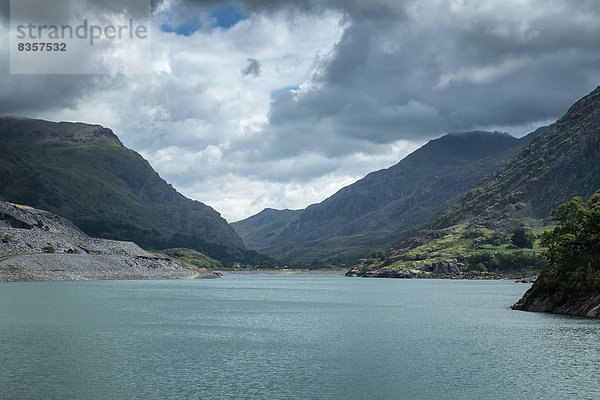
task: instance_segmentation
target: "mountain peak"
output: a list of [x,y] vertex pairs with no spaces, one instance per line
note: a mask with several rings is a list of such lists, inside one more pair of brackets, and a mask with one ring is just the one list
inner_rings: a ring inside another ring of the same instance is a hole
[[455,160],[466,160],[466,161],[478,159],[506,150],[516,145],[519,139],[516,138],[507,133],[499,132],[473,131],[467,132],[457,132],[449,133],[439,138],[431,140],[419,149],[406,158],[413,161],[428,162],[437,162],[450,159]]
[[493,131],[493,132],[477,130],[475,131],[449,132],[441,138],[446,137],[452,138],[457,137],[467,138],[482,137],[498,136],[507,137],[511,137],[513,136],[505,132]]
[[78,143],[93,142],[102,138],[109,138],[122,145],[118,137],[114,134],[112,130],[97,124],[90,124],[78,122],[56,122],[20,117],[0,117],[0,124],[3,128],[0,132],[0,137],[4,140],[40,140],[63,141],[74,142]]

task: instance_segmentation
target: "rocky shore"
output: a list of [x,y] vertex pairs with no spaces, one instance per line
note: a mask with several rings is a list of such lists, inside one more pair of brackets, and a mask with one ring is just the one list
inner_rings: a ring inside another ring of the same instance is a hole
[[0,282],[21,281],[94,280],[168,279],[187,278],[212,278],[220,275],[173,260],[165,256],[152,254],[142,249],[134,243],[92,238],[87,235],[66,219],[44,211],[0,201]]
[[515,310],[538,312],[543,312],[566,315],[591,317],[600,318],[600,295],[593,297],[571,296],[557,296],[549,295],[540,290],[539,285],[534,284],[516,304],[510,307]]
[[383,267],[378,269],[366,268],[360,265],[354,267],[346,273],[347,277],[389,278],[410,279],[458,279],[481,280],[513,279],[520,283],[531,283],[537,279],[537,272],[523,272],[519,271],[511,272],[497,272],[463,271],[458,263],[450,262],[438,262],[426,265],[424,268],[399,269],[387,268]]

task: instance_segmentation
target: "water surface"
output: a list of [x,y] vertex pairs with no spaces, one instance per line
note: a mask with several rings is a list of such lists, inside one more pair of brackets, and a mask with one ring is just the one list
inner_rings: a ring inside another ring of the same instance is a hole
[[529,286],[505,281],[470,281],[366,279],[326,276],[230,275],[214,280],[0,283],[0,398],[163,399],[575,399],[600,399],[598,376],[600,372],[600,321],[508,310]]

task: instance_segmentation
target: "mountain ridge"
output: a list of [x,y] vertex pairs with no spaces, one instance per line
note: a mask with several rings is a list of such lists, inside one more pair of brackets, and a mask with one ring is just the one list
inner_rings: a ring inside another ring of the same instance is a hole
[[501,226],[507,222],[506,216],[512,216],[517,219],[527,217],[541,218],[549,216],[552,209],[576,195],[586,198],[592,195],[600,185],[600,164],[596,161],[600,155],[600,106],[600,86],[569,108],[566,114],[549,127],[548,131],[534,139],[508,163],[469,192],[453,207],[432,224],[437,228],[450,226],[468,218],[477,219],[476,223],[490,227]]
[[[419,227],[419,222],[430,219],[457,196],[474,186],[478,181],[510,159],[517,150],[539,132],[518,139],[506,133],[475,131],[449,134],[432,140],[391,167],[370,173],[358,181],[341,189],[320,203],[311,205],[298,213],[282,215],[275,229],[271,223],[261,226],[260,219],[255,216],[232,224],[249,247],[289,262],[312,262],[314,258],[320,258],[322,263],[348,263],[376,248],[391,246],[398,234],[409,232]],[[274,219],[276,212],[268,211]]]

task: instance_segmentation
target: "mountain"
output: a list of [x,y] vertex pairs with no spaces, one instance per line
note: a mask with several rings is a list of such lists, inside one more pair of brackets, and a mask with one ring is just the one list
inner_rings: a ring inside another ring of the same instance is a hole
[[0,282],[13,281],[29,281],[135,279],[214,278],[220,275],[187,264],[175,261],[167,257],[147,252],[130,242],[91,238],[66,219],[42,210],[0,201]]
[[533,140],[506,165],[470,191],[448,211],[432,224],[436,227],[445,227],[467,220],[489,227],[503,227],[527,217],[542,218],[549,216],[552,209],[575,196],[590,197],[600,186],[600,87],[571,106],[566,115],[549,127],[548,131]]
[[141,155],[125,147],[111,130],[98,125],[62,122],[58,123],[32,119],[4,117],[0,119],[0,196],[8,201],[46,210],[69,219],[89,235],[102,238],[132,241],[145,248],[154,249],[184,247],[199,251],[228,264],[238,261],[251,263],[261,257],[245,249],[240,238],[219,213],[203,203],[186,198],[161,178]]
[[303,210],[279,210],[267,208],[257,214],[241,221],[235,222],[231,224],[243,240],[244,244],[249,248],[255,249],[263,247],[264,242],[269,238],[277,235],[290,223],[297,221]]
[[415,230],[434,217],[459,196],[474,186],[483,178],[511,159],[522,147],[543,130],[542,129],[518,140],[507,133],[478,131],[448,134],[438,139],[432,140],[390,168],[371,173],[362,179],[342,189],[324,201],[299,211],[281,211],[269,209],[247,219],[232,224],[247,246],[281,260],[294,263],[307,263],[316,260],[321,263],[348,264],[378,248],[390,247],[399,236]]
[[413,271],[409,276],[417,276],[441,263],[445,265],[444,273],[451,269],[454,276],[478,268],[487,271],[500,269],[503,259],[507,259],[506,270],[517,268],[534,269],[538,267],[534,256],[543,250],[539,240],[535,241],[532,249],[516,249],[514,239],[515,229],[526,224],[532,227],[531,233],[538,238],[545,230],[552,229],[554,222],[548,218],[552,209],[575,196],[590,197],[600,186],[600,87],[572,106],[564,116],[532,140],[509,162],[468,192],[430,224],[432,232],[420,232],[391,248],[381,260],[361,260],[349,273],[354,276],[389,276],[392,272]]

